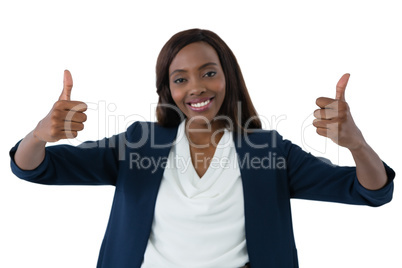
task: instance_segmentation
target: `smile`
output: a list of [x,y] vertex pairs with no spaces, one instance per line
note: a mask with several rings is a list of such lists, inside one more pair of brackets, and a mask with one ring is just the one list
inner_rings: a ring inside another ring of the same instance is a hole
[[197,108],[202,107],[210,103],[211,100],[206,100],[208,101],[197,103],[191,103],[191,106],[194,107],[199,107]]
[[187,104],[191,110],[196,111],[203,111],[209,108],[210,105],[213,100],[213,98],[209,98],[211,99],[201,100],[197,102],[195,102],[187,103]]

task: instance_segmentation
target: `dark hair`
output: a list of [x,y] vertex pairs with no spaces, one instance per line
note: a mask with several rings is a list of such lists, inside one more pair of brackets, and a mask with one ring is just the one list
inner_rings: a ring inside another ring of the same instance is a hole
[[[234,121],[233,131],[239,130],[242,132],[249,129],[261,129],[261,122],[258,117],[249,95],[241,70],[233,53],[223,40],[216,34],[212,31],[199,29],[190,29],[178,33],[172,36],[168,42],[163,47],[158,57],[156,67],[156,85],[159,98],[156,114],[157,118],[159,124],[166,127],[174,127],[179,125],[184,116],[175,103],[171,95],[169,84],[169,67],[174,58],[183,47],[195,42],[205,42],[214,48],[218,55],[225,76],[226,84],[226,92],[224,100],[218,115],[225,115]],[[241,107],[241,116],[239,117],[238,101]],[[178,109],[171,109],[172,105]]]

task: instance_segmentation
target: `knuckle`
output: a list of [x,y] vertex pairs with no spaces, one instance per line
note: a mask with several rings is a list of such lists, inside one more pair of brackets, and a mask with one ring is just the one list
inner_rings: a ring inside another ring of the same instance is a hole
[[339,109],[342,110],[346,110],[348,107],[347,103],[342,101],[339,101],[338,104]]
[[344,111],[339,111],[338,116],[340,121],[342,122],[346,120],[347,118],[347,113]]
[[61,114],[60,110],[54,110],[52,113],[51,118],[52,116],[52,120],[53,119],[59,118]]
[[56,102],[55,103],[53,107],[56,109],[62,109],[64,107],[65,103],[65,101],[61,100],[60,100]]
[[53,118],[60,121],[61,120],[63,120],[66,116],[66,112],[62,110],[54,110],[52,114],[52,118]]
[[58,109],[60,105],[60,101],[58,101],[53,104],[53,109]]
[[57,138],[58,136],[58,130],[54,128],[53,127],[50,131],[50,137],[53,138]]
[[57,126],[60,120],[59,121],[59,117],[55,116],[52,116],[50,120],[50,123],[52,127],[53,127]]

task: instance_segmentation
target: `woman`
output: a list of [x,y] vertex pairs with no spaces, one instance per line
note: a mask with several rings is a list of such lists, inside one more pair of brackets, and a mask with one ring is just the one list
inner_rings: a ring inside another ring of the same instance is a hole
[[110,218],[99,256],[98,267],[244,267],[299,267],[291,222],[290,198],[299,198],[374,206],[385,204],[392,199],[394,173],[367,144],[352,118],[344,96],[349,74],[344,75],[337,84],[336,99],[317,98],[319,109],[315,111],[317,132],[350,150],[356,163],[356,168],[334,166],[304,152],[297,146],[285,140],[275,131],[263,131],[256,112],[250,99],[237,61],[228,46],[213,32],[197,29],[192,29],[175,34],[160,51],[156,68],[159,103],[157,110],[158,123],[135,122],[124,133],[96,142],[87,142],[77,147],[62,145],[45,147],[46,143],[76,136],[84,127],[86,104],[70,100],[72,85],[71,73],[65,71],[63,92],[48,115],[39,122],[38,126],[10,151],[12,171],[22,179],[42,184],[115,185],[116,189]]

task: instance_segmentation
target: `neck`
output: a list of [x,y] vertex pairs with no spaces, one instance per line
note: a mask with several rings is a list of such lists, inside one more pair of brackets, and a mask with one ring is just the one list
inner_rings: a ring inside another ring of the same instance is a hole
[[202,148],[207,148],[212,146],[216,147],[224,133],[225,126],[222,122],[214,121],[208,124],[198,124],[194,122],[189,123],[186,119],[185,128],[185,132],[188,139],[190,143],[190,146]]

